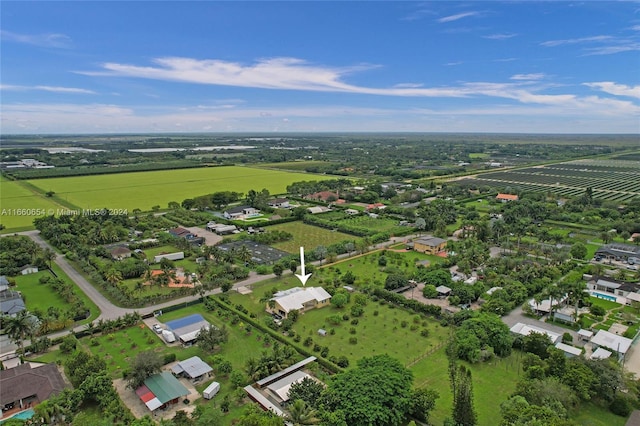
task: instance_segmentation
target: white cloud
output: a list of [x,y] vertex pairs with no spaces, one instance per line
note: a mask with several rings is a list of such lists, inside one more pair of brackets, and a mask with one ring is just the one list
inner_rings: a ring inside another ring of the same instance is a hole
[[[539,105],[541,95],[521,93],[522,98],[531,96],[531,104],[521,105],[509,102],[478,104],[472,107],[465,103],[443,107],[371,108],[342,105],[323,106],[305,105],[266,108],[242,106],[230,109],[203,106],[159,107],[127,107],[103,104],[3,104],[2,124],[4,133],[111,133],[134,132],[187,132],[210,131],[214,132],[253,131],[268,132],[286,123],[288,131],[435,131],[452,132],[459,131],[478,132],[482,131],[572,133],[636,133],[640,107],[628,101],[600,98],[596,96],[582,97],[566,95],[544,99],[545,105]],[[500,84],[478,83],[476,89],[487,91],[503,89]]]
[[57,33],[37,34],[20,34],[7,31],[1,29],[0,34],[2,40],[10,41],[43,47],[64,48],[71,48],[72,41],[70,37],[64,34]]
[[636,31],[640,31],[640,25],[635,25],[629,29],[632,29],[630,30]]
[[607,41],[613,39],[613,36],[603,35],[598,35],[600,36],[595,36],[579,38],[568,39],[552,40],[539,43],[543,46],[550,47],[554,47],[562,45],[570,44],[574,44],[596,42],[600,42]]
[[469,12],[465,12],[453,15],[451,15],[438,19],[437,22],[442,23],[446,23],[455,21],[468,17],[479,15],[479,12],[475,11],[471,11]]
[[0,85],[0,90],[13,91],[44,91],[58,93],[86,94],[96,94],[96,92],[91,90],[79,88],[40,85],[34,86],[10,85],[5,85]]
[[424,84],[420,83],[398,83],[400,84],[396,84],[392,87],[397,88],[419,88],[424,86]]
[[492,40],[503,40],[511,38],[517,36],[517,34],[513,33],[507,33],[505,34],[495,34],[484,36],[482,37],[484,38]]
[[598,89],[604,92],[618,96],[624,96],[638,98],[640,99],[640,85],[634,86],[629,86],[612,82],[592,82],[588,83],[584,83],[584,85],[593,88]]
[[517,81],[526,80],[524,81],[539,80],[543,79],[546,77],[544,73],[532,73],[528,74],[517,74],[510,77],[511,80],[519,80]]
[[587,53],[586,55],[605,55],[614,54],[631,51],[640,51],[640,43],[633,42],[629,41],[625,41],[621,43],[599,47],[590,48],[586,49]]

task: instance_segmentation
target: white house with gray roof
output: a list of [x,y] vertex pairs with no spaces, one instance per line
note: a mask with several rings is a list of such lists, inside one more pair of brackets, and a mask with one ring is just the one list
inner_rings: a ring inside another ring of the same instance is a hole
[[290,311],[296,310],[302,312],[312,309],[319,308],[326,306],[330,303],[331,295],[323,287],[296,287],[291,289],[280,291],[274,294],[271,300],[275,303],[267,303],[266,312],[278,314],[286,318]]

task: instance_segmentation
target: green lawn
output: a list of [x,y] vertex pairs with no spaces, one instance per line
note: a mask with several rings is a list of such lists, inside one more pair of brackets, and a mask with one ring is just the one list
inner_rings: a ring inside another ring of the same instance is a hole
[[[327,176],[312,176],[307,174],[236,166],[186,169],[86,176],[43,179],[28,181],[44,191],[54,191],[57,197],[80,208],[91,209],[106,207],[128,209],[130,213],[135,207],[145,211],[157,205],[165,208],[170,201],[181,202],[185,199],[213,193],[219,191],[232,191],[244,193],[252,189],[259,190],[266,188],[273,194],[285,193],[287,186],[294,182],[306,180],[323,180],[332,178]],[[5,196],[3,189],[2,201]]]
[[299,253],[299,248],[302,246],[308,250],[312,250],[321,245],[326,247],[335,243],[347,240],[355,240],[357,237],[339,232],[336,232],[323,228],[306,224],[302,222],[297,221],[270,226],[264,229],[271,230],[285,231],[293,235],[293,239],[288,241],[273,244],[273,247],[291,253]]
[[[54,277],[49,271],[40,271],[37,273],[25,275],[20,275],[15,277],[17,290],[23,293],[27,310],[31,311],[38,310],[46,312],[49,307],[54,307],[63,311],[67,309],[67,302],[48,285],[40,284],[39,279],[44,276]],[[83,324],[93,321],[100,313],[98,308],[71,280],[56,264],[52,264],[52,268],[59,278],[67,282],[72,283],[78,296],[90,310],[91,314],[89,318],[78,323]]]
[[26,187],[20,181],[12,181],[0,176],[0,223],[6,227],[0,233],[9,233],[27,229],[33,229],[33,220],[62,208],[50,199],[41,194],[32,191]]
[[[377,251],[360,256],[356,256],[342,260],[340,262],[319,268],[315,274],[311,279],[320,280],[318,282],[342,275],[350,271],[356,276],[355,286],[365,285],[373,283],[379,286],[383,286],[388,274],[385,271],[385,267],[378,266],[378,261],[383,251]],[[417,263],[427,259],[431,264],[443,262],[443,259],[439,257],[412,251],[398,252],[386,250],[387,263],[386,268],[394,268],[399,269],[409,274],[413,273],[417,267]]]

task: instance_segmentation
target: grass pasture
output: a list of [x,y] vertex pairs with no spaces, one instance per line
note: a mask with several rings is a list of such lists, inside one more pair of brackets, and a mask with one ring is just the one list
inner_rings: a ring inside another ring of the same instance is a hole
[[296,181],[309,180],[322,180],[331,178],[323,176],[311,176],[306,174],[236,166],[201,168],[100,175],[43,179],[28,181],[34,186],[44,191],[54,191],[57,197],[82,209],[109,208],[128,209],[130,213],[135,207],[147,212],[154,206],[166,207],[170,201],[181,202],[185,199],[221,191],[232,191],[244,193],[252,189],[259,190],[266,188],[273,194],[285,193],[287,186]]
[[[363,255],[351,257],[338,262],[318,269],[315,274],[316,283],[324,280],[330,280],[350,271],[356,276],[355,286],[360,286],[374,283],[373,284],[383,286],[388,274],[384,272],[385,268],[378,265],[379,258],[384,251],[377,251]],[[386,250],[384,252],[387,259],[387,267],[393,267],[404,271],[410,275],[418,268],[417,263],[422,261],[427,260],[432,264],[442,262],[443,259],[439,257],[412,251],[398,251]],[[313,280],[314,276],[310,278]]]
[[41,194],[33,192],[18,181],[12,181],[0,176],[0,223],[6,227],[1,233],[13,232],[33,228],[33,220],[38,217],[46,215],[50,210],[53,211],[63,208],[50,199]]
[[[64,311],[67,309],[67,303],[51,286],[40,284],[39,279],[44,276],[54,277],[49,271],[40,271],[36,273],[25,275],[20,275],[15,277],[17,290],[23,293],[27,310],[31,311],[38,310],[46,312],[49,307],[54,307]],[[98,308],[71,280],[55,263],[52,268],[58,277],[66,282],[73,284],[75,292],[80,300],[82,300],[91,313],[90,317],[80,322],[80,324],[87,323],[95,319],[100,313]]]
[[346,240],[353,240],[357,238],[353,236],[339,232],[335,232],[327,229],[309,225],[299,221],[270,226],[264,229],[283,231],[293,234],[293,240],[273,244],[273,247],[291,253],[298,253],[301,246],[306,247],[309,251],[321,245],[326,247],[335,243]]

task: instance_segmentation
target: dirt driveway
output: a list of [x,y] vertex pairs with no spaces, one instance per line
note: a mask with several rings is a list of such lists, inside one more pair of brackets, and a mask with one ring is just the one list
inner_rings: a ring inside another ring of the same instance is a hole
[[202,228],[198,227],[188,227],[184,229],[186,229],[199,237],[204,237],[206,246],[213,246],[217,244],[223,240],[224,238],[212,232]]

